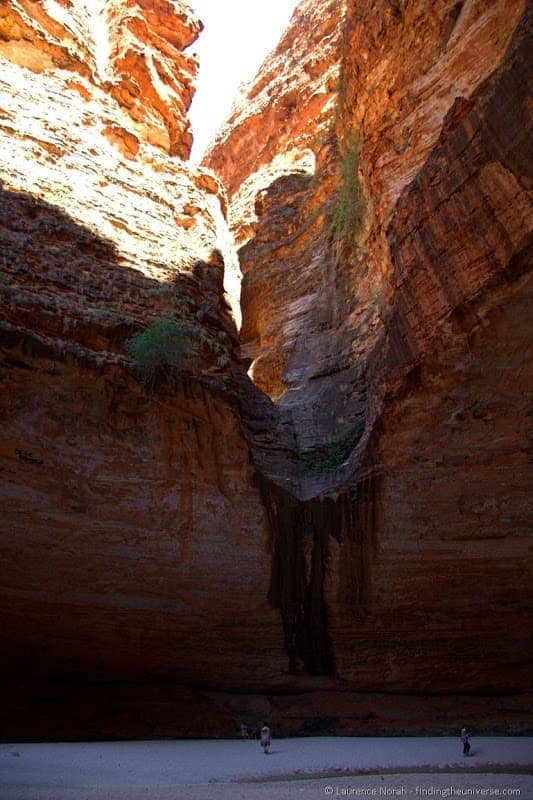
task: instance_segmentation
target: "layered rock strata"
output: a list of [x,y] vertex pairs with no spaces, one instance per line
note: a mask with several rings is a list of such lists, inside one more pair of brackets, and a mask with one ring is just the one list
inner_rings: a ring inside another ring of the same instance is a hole
[[[253,724],[269,716],[277,733],[453,732],[459,714],[479,729],[520,732],[531,726],[528,615],[530,604],[525,456],[527,289],[531,224],[527,102],[529,16],[524,2],[301,2],[278,48],[246,91],[206,161],[210,169],[193,170],[182,161],[191,145],[186,114],[196,64],[183,52],[201,27],[183,3],[114,2],[94,4],[13,1],[0,8],[2,201],[1,208],[1,418],[3,663],[7,736],[21,738],[232,734],[243,717]],[[185,322],[193,340],[196,363],[185,377],[147,391],[127,354],[126,339],[162,313]],[[234,289],[239,280],[224,218],[226,203],[221,180],[229,191],[228,215],[243,269],[241,346],[237,341]]]
[[[126,0],[106,0],[96,3],[86,0],[55,2],[48,0],[40,4],[24,0],[9,0],[0,9],[0,54],[21,67],[39,74],[50,71],[73,72],[68,86],[88,100],[95,85],[112,96],[117,103],[108,136],[122,141],[126,151],[135,156],[140,141],[146,141],[168,153],[187,159],[193,142],[186,113],[192,98],[197,65],[194,57],[183,52],[196,38],[202,27],[188,6],[179,0],[165,0],[156,4],[141,1],[131,3]],[[25,73],[18,73],[21,81]]]
[[[86,2],[63,3],[9,3],[2,6],[0,149],[1,157],[0,250],[0,327],[2,344],[0,418],[3,642],[1,670],[9,687],[11,713],[4,734],[35,738],[35,715],[50,721],[44,737],[113,735],[104,721],[108,685],[131,687],[129,704],[144,703],[143,685],[173,693],[185,685],[250,689],[281,681],[279,667],[284,661],[282,622],[267,600],[270,572],[268,528],[243,435],[231,371],[238,368],[236,329],[223,283],[231,263],[220,181],[206,169],[193,170],[177,156],[189,153],[186,113],[195,63],[181,52],[201,27],[183,3],[114,2],[102,5],[97,29]],[[195,348],[195,368],[182,378],[151,393],[141,382],[125,346],[129,337],[163,314],[185,322]],[[145,729],[178,733],[188,721],[173,709],[172,715],[145,713]],[[80,704],[88,691],[94,712],[86,726]],[[24,695],[33,697],[33,714],[21,712]]]
[[[251,360],[250,375],[273,400],[271,436],[249,426],[274,537],[273,600],[280,608],[293,670],[332,676],[351,691],[393,693],[397,704],[414,692],[422,695],[523,693],[530,685],[527,619],[531,609],[527,477],[528,287],[533,216],[529,194],[531,122],[526,99],[531,22],[525,3],[348,3],[337,19],[340,74],[334,111],[317,140],[312,140],[305,97],[296,100],[290,125],[295,136],[269,137],[269,119],[298,89],[298,76],[287,70],[269,81],[270,63],[289,62],[307,24],[308,42],[328,4],[302,3],[276,53],[268,60],[205,161],[222,175],[230,191],[230,214],[244,270],[242,348]],[[263,115],[255,115],[256,94],[271,98]],[[254,130],[256,148],[248,146]]]

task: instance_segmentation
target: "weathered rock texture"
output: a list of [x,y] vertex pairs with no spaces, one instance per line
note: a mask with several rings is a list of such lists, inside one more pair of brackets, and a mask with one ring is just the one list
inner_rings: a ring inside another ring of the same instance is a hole
[[[228,218],[239,246],[243,274],[241,352],[224,287],[238,282],[224,218],[225,195],[214,173],[185,165],[190,143],[186,114],[196,64],[183,52],[201,26],[182,2],[126,2],[92,3],[11,1],[0,7],[1,298],[0,445],[2,532],[3,679],[8,738],[230,734],[243,717],[254,723],[269,715],[276,731],[289,733],[453,731],[460,717],[485,730],[526,730],[530,675],[528,625],[529,596],[525,420],[528,251],[531,235],[527,51],[529,30],[525,2],[325,2],[302,1],[279,47],[252,83],[207,159],[229,192]],[[152,317],[165,313],[188,320],[197,360],[186,378],[146,391],[126,354],[125,340]]]
[[[205,160],[226,182],[243,274],[242,348],[252,361],[250,375],[276,402],[272,412],[272,437],[250,427],[275,543],[272,598],[281,610],[292,670],[331,676],[352,692],[393,692],[397,709],[409,694],[450,696],[459,691],[466,696],[524,693],[530,686],[531,652],[527,621],[531,612],[530,511],[527,472],[528,315],[532,228],[529,91],[531,18],[524,2],[348,2],[345,8],[303,1],[276,53],[266,63]],[[287,61],[320,26],[335,18],[337,31],[315,61],[325,58],[315,84],[319,87],[333,57],[341,62],[335,105],[328,101],[329,125],[319,116],[320,135],[314,139],[306,103],[314,88],[310,80],[300,101],[300,73],[270,68]],[[288,99],[293,103],[289,133],[271,136],[271,123]],[[507,723],[517,719],[494,700],[484,708]],[[480,708],[474,714],[479,725],[488,720]]]
[[94,85],[102,88],[112,96],[119,106],[123,131],[115,119],[108,132],[109,139],[121,141],[126,151],[136,153],[140,138],[173,155],[188,157],[192,140],[186,113],[192,98],[197,65],[194,59],[181,51],[197,38],[201,26],[187,5],[179,0],[164,0],[156,4],[142,0],[106,0],[96,3],[85,0],[35,3],[28,0],[9,0],[0,7],[0,54],[16,64],[40,74],[56,69],[73,72],[70,86],[87,100]]
[[236,102],[232,115],[218,133],[208,158],[209,162],[223,179],[228,192],[232,195],[260,167],[271,165],[274,156],[296,148],[302,150],[321,139],[324,129],[328,128],[335,108],[340,72],[340,54],[343,32],[343,19],[346,5],[345,0],[328,0],[318,3],[300,3],[295,11],[289,27],[276,50],[267,57],[258,76],[247,86],[241,88],[242,97]]
[[[97,29],[83,2],[60,4],[9,3],[2,6],[0,150],[2,174],[0,212],[0,326],[2,342],[0,418],[1,520],[2,675],[8,676],[11,714],[4,736],[113,735],[121,724],[105,723],[106,689],[92,693],[87,726],[79,704],[85,696],[80,684],[98,681],[131,687],[132,734],[146,683],[178,697],[184,685],[245,690],[280,683],[284,660],[282,621],[267,599],[270,575],[269,534],[231,381],[237,337],[222,286],[226,240],[221,184],[207,170],[193,170],[173,154],[188,153],[186,107],[191,91],[192,62],[180,52],[200,27],[183,3],[106,3]],[[159,313],[185,317],[195,333],[196,373],[151,395],[138,381],[125,349],[125,340]],[[173,708],[169,715],[143,712],[145,731],[173,733],[190,729],[190,712]],[[30,691],[36,716],[48,720],[48,729],[37,733],[30,715],[21,712],[20,701]],[[88,30],[110,44],[104,64]],[[64,687],[76,686],[74,703]],[[14,678],[23,682],[19,693],[13,690]]]

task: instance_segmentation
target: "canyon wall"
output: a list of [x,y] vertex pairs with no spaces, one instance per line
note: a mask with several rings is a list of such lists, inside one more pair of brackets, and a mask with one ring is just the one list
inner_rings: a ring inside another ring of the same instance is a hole
[[[191,141],[187,115],[197,63],[185,51],[202,28],[185,3],[108,0],[97,15],[85,0],[36,3],[12,0],[0,7],[0,139],[1,529],[5,738],[40,738],[228,735],[267,716],[277,733],[453,732],[464,719],[479,730],[520,732],[531,728],[528,618],[531,608],[526,480],[527,296],[531,220],[526,89],[530,19],[525,2],[301,1],[282,40],[246,89],[200,170],[186,163]],[[126,340],[162,314],[184,322],[194,350],[194,365],[181,377],[147,388],[128,354]],[[238,340],[237,263],[229,241],[229,222],[243,269],[242,326]]]
[[[205,159],[229,188],[230,212],[243,270],[242,343],[255,382],[275,401],[277,434],[270,442],[250,430],[276,546],[275,584],[294,670],[332,676],[343,691],[386,692],[405,724],[411,713],[402,706],[407,696],[428,697],[438,697],[441,706],[465,708],[477,694],[490,696],[485,713],[516,723],[530,718],[524,692],[530,691],[531,517],[527,427],[531,367],[528,358],[532,214],[531,199],[530,117],[527,96],[531,18],[525,2],[465,2],[301,3],[277,51],[268,58]],[[312,42],[319,74],[301,94],[299,71],[274,68],[292,60],[302,41]],[[322,78],[338,57],[338,81],[326,90]],[[322,96],[324,114],[308,115],[308,96]],[[522,697],[522,713],[497,698],[504,694]],[[280,122],[289,98],[294,107],[286,127]],[[383,712],[378,698],[367,719]],[[329,26],[336,15],[337,29],[332,41]],[[487,718],[473,710],[478,725]]]
[[[1,397],[0,401],[2,672],[7,688],[5,737],[124,736],[211,732],[215,723],[185,708],[186,687],[253,687],[281,680],[276,665],[284,663],[282,623],[267,599],[270,571],[269,534],[246,442],[240,427],[239,401],[230,372],[238,367],[236,329],[222,282],[233,261],[228,253],[223,190],[213,174],[184,163],[191,142],[186,115],[196,64],[182,52],[201,27],[184,3],[116,2],[104,4],[98,25],[84,3],[11,3],[2,5],[0,143],[1,163],[0,262]],[[174,383],[149,391],[141,381],[124,343],[161,314],[185,320],[194,343],[195,368]],[[124,721],[116,706],[126,696]],[[153,706],[151,691],[163,698]]]

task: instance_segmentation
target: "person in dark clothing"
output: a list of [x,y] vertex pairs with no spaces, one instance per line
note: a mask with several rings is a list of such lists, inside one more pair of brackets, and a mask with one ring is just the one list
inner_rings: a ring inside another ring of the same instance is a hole
[[463,755],[468,756],[470,752],[471,746],[469,741],[470,735],[466,728],[467,727],[463,727],[461,731],[461,741],[463,745]]

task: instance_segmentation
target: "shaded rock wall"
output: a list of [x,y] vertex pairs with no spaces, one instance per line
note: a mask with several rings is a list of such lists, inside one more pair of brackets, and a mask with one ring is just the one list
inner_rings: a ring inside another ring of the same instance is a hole
[[[193,696],[198,687],[255,692],[281,681],[286,661],[281,620],[268,601],[270,575],[270,538],[240,418],[232,371],[238,372],[236,329],[222,282],[231,263],[221,184],[210,171],[192,169],[178,157],[189,150],[187,110],[195,65],[181,52],[201,27],[183,3],[108,3],[97,22],[82,1],[63,5],[14,2],[2,6],[0,152],[0,326],[2,359],[0,363],[1,595],[4,610],[1,670],[11,691],[5,736],[110,736],[124,730],[109,711],[109,685],[126,694],[131,734],[193,731],[187,712],[165,711],[165,697]],[[188,323],[196,358],[193,373],[150,394],[140,382],[125,347],[126,339],[163,313]],[[155,712],[143,692],[160,693],[161,704]],[[36,727],[35,716],[49,721],[46,730]],[[141,705],[146,711],[144,724],[135,723]],[[105,53],[96,49],[96,41],[110,45]],[[23,712],[30,695],[33,714]]]
[[[267,657],[284,661],[278,616],[267,604],[269,559],[263,512],[251,482],[251,468],[234,407],[196,382],[186,383],[170,397],[149,398],[124,371],[108,366],[96,372],[93,365],[60,361],[56,353],[32,346],[27,337],[18,345],[13,341],[2,371],[4,391],[2,405],[3,560],[2,595],[5,606],[3,672],[13,677],[28,671],[33,679],[131,681],[168,679],[197,686],[256,687],[272,677]],[[242,670],[242,652],[246,653],[246,671]]]

